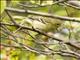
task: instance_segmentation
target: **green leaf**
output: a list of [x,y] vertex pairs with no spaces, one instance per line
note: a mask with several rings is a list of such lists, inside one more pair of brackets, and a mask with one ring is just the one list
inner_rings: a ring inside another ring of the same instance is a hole
[[3,12],[6,7],[6,1],[5,0],[1,0],[0,2],[1,12],[0,14]]

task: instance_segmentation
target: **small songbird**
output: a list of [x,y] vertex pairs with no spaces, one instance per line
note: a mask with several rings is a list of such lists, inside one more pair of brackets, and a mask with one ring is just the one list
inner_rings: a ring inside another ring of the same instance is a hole
[[54,32],[62,23],[62,21],[60,20],[50,18],[44,17],[43,16],[41,21],[36,20],[34,21],[33,22],[33,27],[36,29],[38,29],[44,32]]
[[[49,18],[48,17],[34,16],[34,17],[31,17],[31,19],[34,19],[32,21],[28,19],[28,20],[26,20],[29,25],[32,25],[34,29],[40,30],[39,31],[45,32],[46,34],[51,34],[51,33],[54,33],[57,30],[57,28],[61,26],[62,23],[64,22],[60,20],[57,19]],[[42,39],[42,40],[45,40],[45,41],[48,40],[48,37],[46,37],[40,34],[38,34],[36,36],[37,39]],[[28,20],[29,20],[29,21]],[[29,23],[30,23],[30,24]]]

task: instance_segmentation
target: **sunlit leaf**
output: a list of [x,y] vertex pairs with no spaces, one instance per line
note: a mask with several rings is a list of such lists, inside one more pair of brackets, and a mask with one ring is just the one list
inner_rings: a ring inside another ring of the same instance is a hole
[[3,12],[6,7],[6,0],[1,0],[0,3],[0,5],[1,9],[0,14]]

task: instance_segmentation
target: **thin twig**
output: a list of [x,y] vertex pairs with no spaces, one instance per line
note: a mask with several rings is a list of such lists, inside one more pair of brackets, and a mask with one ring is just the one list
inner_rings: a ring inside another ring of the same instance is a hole
[[17,24],[9,12],[10,11],[5,10],[5,11],[9,17],[11,21],[15,24]]
[[80,10],[80,7],[77,7],[65,2],[64,4],[75,9]]

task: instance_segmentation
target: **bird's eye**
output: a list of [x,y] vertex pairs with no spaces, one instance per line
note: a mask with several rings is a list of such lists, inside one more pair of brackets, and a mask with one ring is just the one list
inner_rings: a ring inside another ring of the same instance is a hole
[[57,24],[55,25],[59,25],[61,24]]

